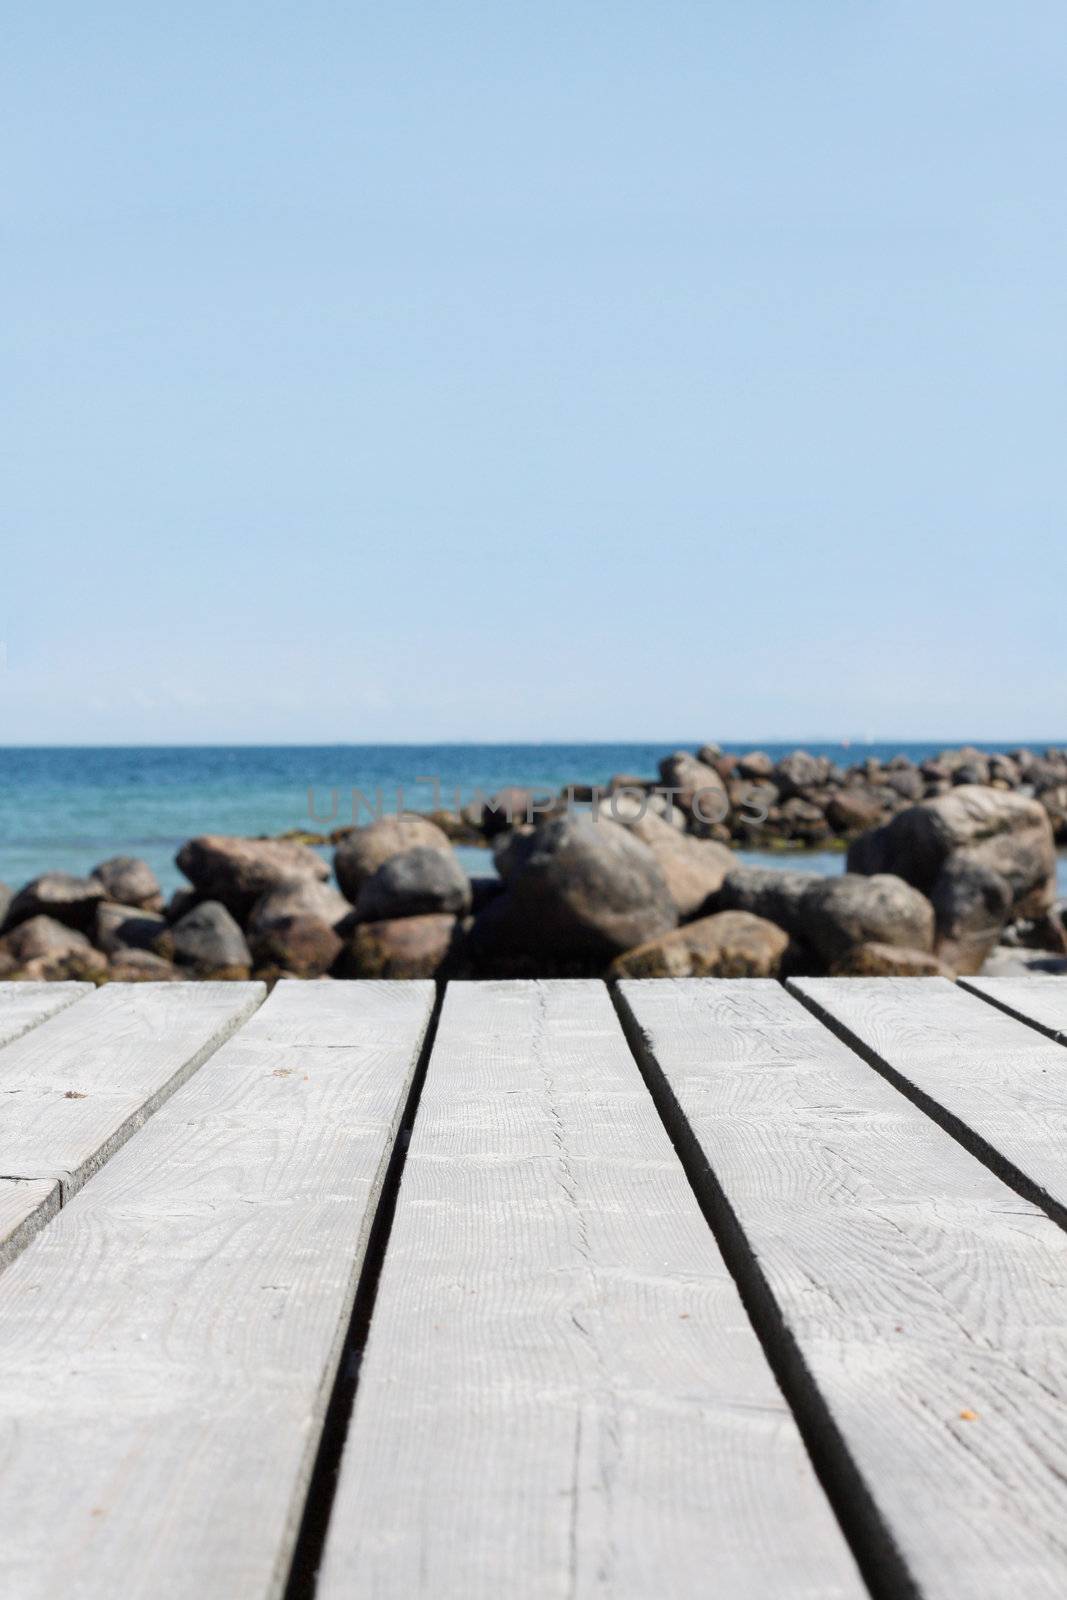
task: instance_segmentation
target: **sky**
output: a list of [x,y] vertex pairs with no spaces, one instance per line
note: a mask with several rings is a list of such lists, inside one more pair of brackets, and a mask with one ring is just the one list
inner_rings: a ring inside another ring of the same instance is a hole
[[1008,7],[985,0],[570,0],[188,1],[42,0],[6,20],[0,122],[6,169],[0,195],[0,744],[533,740],[892,738],[1067,739],[1065,392],[1067,376],[1067,12],[1059,0]]

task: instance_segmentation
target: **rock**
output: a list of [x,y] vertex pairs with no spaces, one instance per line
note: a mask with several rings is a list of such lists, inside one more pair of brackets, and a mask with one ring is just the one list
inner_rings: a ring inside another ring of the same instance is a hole
[[0,928],[4,927],[10,905],[14,896],[14,893],[7,884],[0,883]]
[[212,901],[220,903],[237,918],[245,918],[257,900],[272,887],[300,878],[324,881],[329,875],[328,865],[309,847],[295,842],[220,836],[201,836],[186,842],[178,852],[176,862],[206,903]]
[[848,870],[865,874],[891,872],[927,894],[932,894],[938,876],[953,853],[961,850],[1005,879],[1012,891],[1012,912],[1017,916],[1034,916],[1044,913],[1055,899],[1055,851],[1049,817],[1038,801],[1008,791],[965,785],[906,809],[884,826],[862,836],[849,847]]
[[776,975],[789,942],[788,936],[774,924],[744,911],[726,911],[702,918],[659,938],[647,942],[617,957],[608,971],[611,977],[772,977]]
[[126,856],[118,856],[105,861],[93,869],[93,876],[103,884],[108,900],[129,907],[158,912],[163,912],[164,898],[160,884],[151,868],[142,859]]
[[935,911],[937,935],[935,949],[939,958],[957,974],[976,974],[981,970],[987,957],[997,944],[1011,907],[1012,893],[1010,886],[1001,875],[966,851],[958,851],[948,858],[931,891],[931,900]]
[[330,884],[311,879],[297,879],[277,885],[256,901],[249,916],[246,930],[250,941],[297,916],[314,918],[330,929],[337,929],[354,915],[352,905]]
[[859,832],[877,826],[883,818],[883,807],[867,788],[849,787],[834,793],[827,805],[827,820],[836,831],[844,833]]
[[853,946],[831,967],[831,975],[865,977],[954,977],[953,971],[929,952],[871,941]]
[[258,930],[249,934],[250,949],[257,968],[277,968],[294,977],[303,978],[321,977],[330,971],[345,948],[343,939],[329,923],[313,915],[296,912],[288,915],[275,915],[259,925]]
[[1067,785],[1061,785],[1044,789],[1038,795],[1039,802],[1048,815],[1053,832],[1055,843],[1060,846],[1067,845]]
[[123,904],[103,902],[97,906],[96,915],[95,942],[100,949],[112,957],[126,949],[153,950],[156,940],[168,925],[162,915]]
[[0,946],[19,968],[42,958],[64,958],[70,956],[83,956],[92,951],[92,945],[85,935],[48,916],[36,915],[19,924],[0,940]]
[[781,831],[786,837],[801,840],[808,844],[813,844],[827,837],[831,831],[823,808],[812,799],[806,799],[793,795],[778,808],[778,824]]
[[497,836],[492,845],[494,863],[499,877],[505,883],[529,853],[536,830],[533,826],[522,826],[502,835]]
[[165,909],[165,916],[168,923],[172,925],[199,903],[203,897],[192,887],[175,889]]
[[362,885],[356,905],[356,915],[360,921],[383,921],[401,917],[445,913],[463,916],[471,907],[470,882],[454,855],[431,848],[418,847],[388,858]]
[[442,970],[452,955],[458,923],[452,915],[425,915],[357,924],[352,932],[343,959],[343,971],[350,977],[395,979],[432,978]]
[[43,955],[26,962],[16,974],[21,980],[31,981],[62,982],[71,981],[100,983],[105,979],[108,973],[108,961],[104,955],[90,946],[88,949],[75,951],[64,954]]
[[351,830],[338,844],[334,858],[334,871],[342,893],[354,905],[364,882],[389,858],[409,850],[423,847],[438,850],[450,857],[454,854],[451,844],[444,832],[426,817],[412,813],[403,813],[396,816],[383,817],[365,826]]
[[[723,844],[684,833],[652,812],[646,811],[644,815],[625,823],[629,832],[649,847],[659,864],[678,915],[683,920],[697,915],[706,905],[710,897],[718,892],[726,875],[737,864],[733,852]],[[601,820],[605,817],[606,803],[600,807]]]
[[713,767],[716,761],[722,757],[723,753],[722,748],[716,743],[710,742],[699,747],[697,754],[697,760],[706,766]]
[[684,751],[679,751],[661,760],[659,770],[664,786],[676,791],[675,800],[677,805],[690,819],[693,826],[699,829],[723,822],[729,813],[729,801],[725,785],[717,770]]
[[471,891],[471,909],[476,915],[503,892],[503,881],[498,877],[486,876],[473,876],[470,881]]
[[[534,795],[532,790],[517,786],[509,786],[498,791],[487,800],[479,799],[465,806],[462,814],[465,820],[489,838],[518,825],[536,822],[537,814],[534,808],[548,804],[548,797]],[[551,797],[552,810],[563,804],[558,797]]]
[[934,941],[934,915],[932,906],[922,894],[898,877],[886,874],[864,876],[848,873],[839,877],[812,880],[799,906],[799,936],[829,967],[843,958],[852,946],[872,942],[932,952]]
[[160,933],[155,942],[155,953],[193,971],[198,976],[208,978],[244,979],[249,976],[252,964],[251,953],[240,928],[227,908],[219,901],[208,900],[200,903],[173,925]]
[[[655,786],[654,781],[633,775],[617,774],[610,778],[607,788],[608,796],[631,790],[634,794],[648,794]],[[593,797],[591,792],[585,798],[591,801]]]
[[917,769],[909,766],[905,768],[887,770],[880,786],[891,790],[904,799],[912,801],[920,800],[924,794],[925,786],[923,778]]
[[485,846],[485,837],[480,828],[472,824],[459,811],[444,809],[425,813],[426,819],[435,825],[450,842],[475,846]]
[[95,879],[84,879],[61,873],[49,873],[36,878],[22,888],[11,900],[4,926],[5,931],[30,918],[43,915],[82,932],[88,932],[94,926],[96,905],[106,897],[103,885]]
[[124,982],[177,982],[187,979],[188,975],[169,962],[147,950],[131,948],[117,950],[111,957],[108,970],[109,981]]
[[548,968],[572,965],[597,970],[623,951],[670,931],[677,925],[678,914],[662,870],[652,850],[626,828],[610,821],[573,813],[542,825],[522,845],[521,858],[510,865],[504,892],[475,919],[471,937],[472,949],[493,959],[519,954]]
[[803,796],[806,791],[827,784],[831,774],[831,763],[827,758],[814,756],[804,751],[797,751],[780,760],[774,770],[775,780],[784,796]]
[[772,779],[774,772],[774,763],[769,755],[760,751],[755,751],[741,756],[736,763],[736,772],[740,778],[758,781],[764,781]]
[[742,910],[774,923],[794,937],[799,937],[801,926],[800,908],[806,893],[817,880],[810,874],[766,868],[735,867],[727,875],[715,900],[716,909]]

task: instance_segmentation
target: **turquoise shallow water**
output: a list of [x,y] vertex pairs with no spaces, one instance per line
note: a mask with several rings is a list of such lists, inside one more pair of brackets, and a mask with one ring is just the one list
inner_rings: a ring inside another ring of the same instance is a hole
[[[374,806],[380,789],[383,808],[433,809],[438,780],[443,805],[514,782],[549,791],[573,783],[605,783],[616,772],[654,776],[659,758],[675,748],[695,748],[699,740],[664,740],[652,744],[243,747],[0,749],[0,880],[15,887],[47,869],[83,874],[108,856],[128,852],[149,861],[168,892],[184,881],[172,859],[182,840],[199,833],[274,834],[296,827],[328,828],[353,820],[353,790]],[[803,747],[845,764],[874,754],[886,759],[900,750],[917,760],[937,752],[934,744],[852,746],[807,744]],[[744,853],[741,857],[821,873],[842,871],[842,854],[819,853],[764,857]],[[463,851],[468,871],[492,872],[492,860],[487,851]],[[773,758],[795,746],[763,745]],[[369,816],[356,796],[357,821]],[[1061,889],[1067,894],[1067,873],[1061,863]]]

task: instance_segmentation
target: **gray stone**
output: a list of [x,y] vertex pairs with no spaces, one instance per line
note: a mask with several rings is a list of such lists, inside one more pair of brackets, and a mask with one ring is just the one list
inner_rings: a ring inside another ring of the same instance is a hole
[[99,949],[112,956],[127,949],[152,950],[159,935],[167,927],[166,920],[162,915],[123,904],[103,902],[98,905],[96,913],[95,941]]
[[362,978],[403,979],[434,978],[452,961],[458,926],[455,916],[438,914],[362,923],[354,926],[343,957],[343,970],[346,976]]
[[198,976],[216,978],[248,978],[251,969],[252,956],[241,929],[222,902],[208,900],[201,903],[158,936],[155,945],[155,953],[193,971]]
[[957,974],[977,974],[998,942],[1012,903],[1011,887],[1000,874],[966,851],[958,851],[949,857],[935,881],[931,894],[937,925],[936,952],[941,960]]
[[716,909],[742,910],[775,923],[794,937],[798,937],[802,926],[801,907],[805,895],[817,880],[810,874],[766,868],[735,867],[727,875],[715,900]]
[[125,948],[117,951],[111,956],[108,969],[108,981],[123,982],[175,982],[187,980],[190,975],[173,964],[147,950],[130,948]]
[[19,967],[44,957],[59,958],[91,952],[93,946],[85,935],[48,916],[36,915],[17,925],[0,940],[0,946]]
[[161,912],[164,907],[164,897],[157,877],[145,861],[130,856],[117,856],[103,862],[93,869],[93,877],[101,882],[110,901],[129,907]]
[[386,861],[394,856],[416,848],[428,848],[438,850],[449,857],[453,856],[452,845],[443,831],[426,817],[411,812],[394,816],[383,817],[365,826],[351,830],[338,844],[334,858],[334,871],[342,893],[354,906],[364,882]]
[[381,921],[410,916],[439,914],[464,915],[471,907],[470,882],[453,854],[447,855],[434,848],[418,847],[388,858],[361,886],[356,906],[356,915],[360,921]]
[[617,823],[571,814],[541,826],[523,845],[522,859],[511,866],[503,893],[476,918],[470,939],[474,952],[492,959],[518,954],[549,969],[570,966],[597,969],[625,950],[672,930],[679,917],[661,867],[649,847]]
[[641,978],[707,976],[740,978],[776,976],[789,943],[788,935],[775,924],[743,911],[724,911],[694,921],[655,940],[651,940],[617,957],[609,970],[609,976]]
[[814,880],[800,901],[799,930],[803,942],[829,965],[839,961],[852,946],[872,942],[930,952],[934,943],[934,913],[931,904],[921,893],[898,877],[886,874],[870,876],[847,874],[840,877]]
[[271,889],[256,901],[248,918],[246,931],[250,941],[276,927],[287,923],[294,917],[312,917],[333,930],[353,916],[353,907],[331,884],[305,878],[282,883]]

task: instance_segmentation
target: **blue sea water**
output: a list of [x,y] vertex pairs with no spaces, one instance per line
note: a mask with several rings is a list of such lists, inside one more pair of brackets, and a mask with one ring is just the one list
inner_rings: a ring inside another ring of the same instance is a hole
[[[511,783],[548,791],[573,783],[605,783],[616,773],[654,776],[661,756],[677,748],[695,748],[700,741],[667,740],[644,744],[288,746],[280,747],[0,748],[0,880],[14,887],[49,869],[84,874],[110,855],[133,854],[148,860],[168,892],[184,881],[173,860],[181,841],[198,833],[257,835],[304,827],[326,832],[348,822],[369,820],[359,795],[389,811],[401,806],[424,811]],[[844,764],[871,756],[887,759],[900,751],[919,761],[944,746],[930,744],[804,744],[805,748]],[[818,872],[842,871],[843,857],[838,852],[770,857],[776,863]],[[483,851],[464,852],[469,870],[491,871],[491,858]],[[775,758],[796,746],[765,744],[759,747]]]

